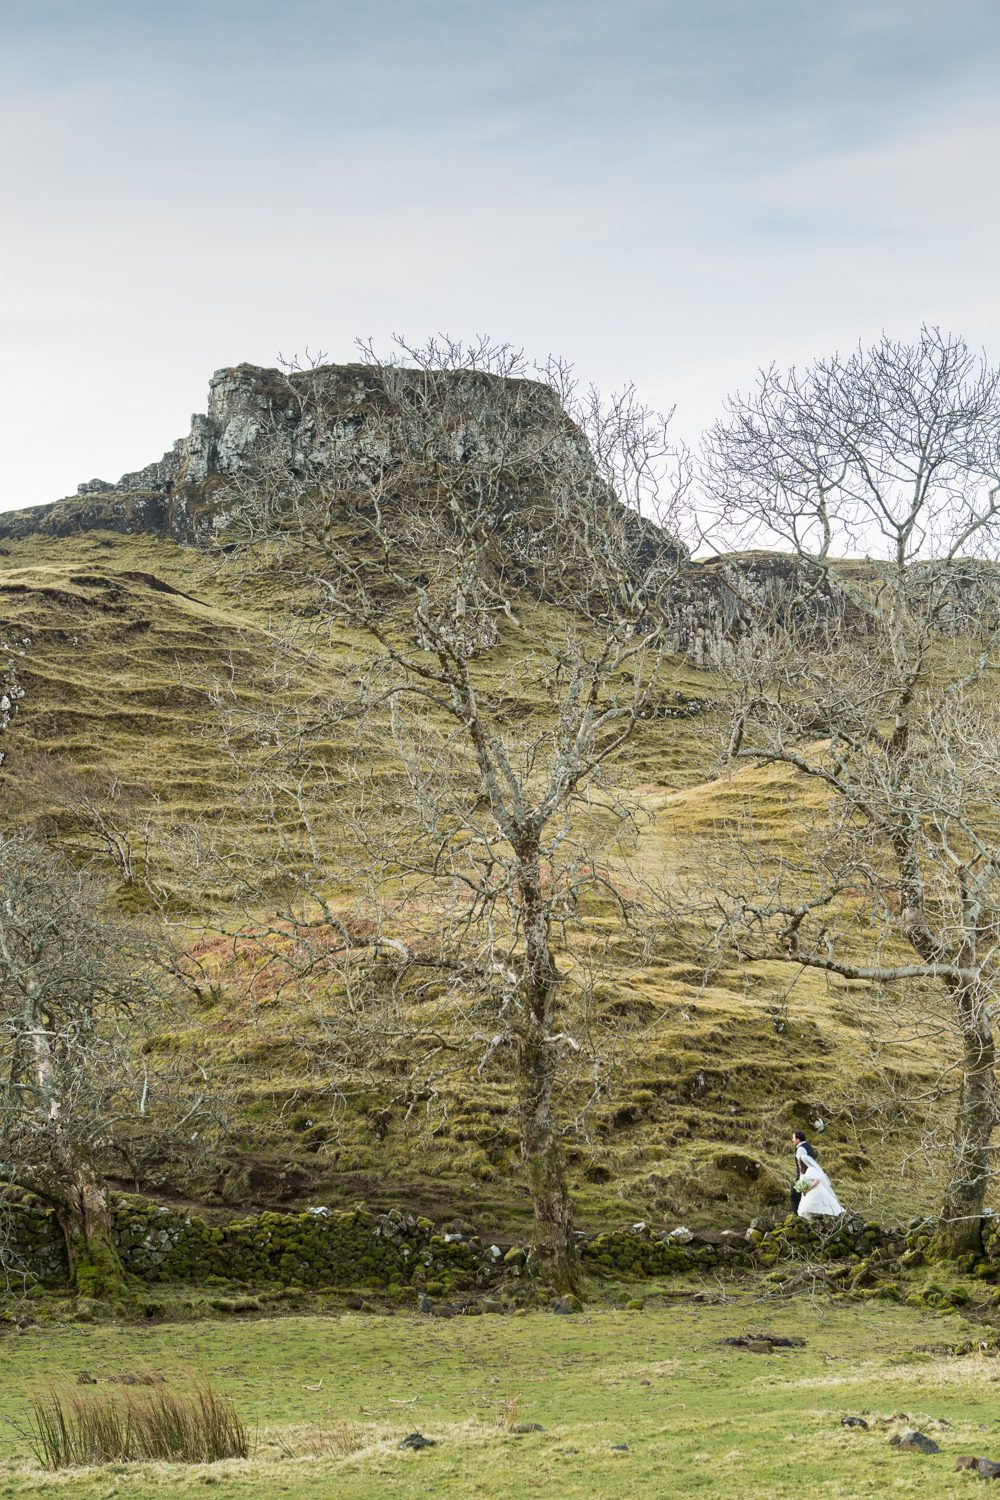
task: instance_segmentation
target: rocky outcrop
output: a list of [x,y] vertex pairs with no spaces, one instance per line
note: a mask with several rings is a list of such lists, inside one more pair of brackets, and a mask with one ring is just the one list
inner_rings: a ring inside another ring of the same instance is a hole
[[724,665],[736,642],[745,641],[762,622],[787,620],[809,586],[813,587],[808,616],[817,630],[857,625],[861,617],[858,610],[832,580],[826,580],[817,587],[808,566],[792,556],[763,551],[757,551],[692,561],[682,567],[672,587],[671,609],[674,622],[673,650],[690,658],[696,665],[711,667]]
[[148,532],[184,540],[190,539],[184,524],[184,512],[176,513],[167,496],[150,492],[120,492],[112,488],[104,491],[89,491],[48,504],[0,515],[0,542],[39,533],[56,536],[66,536],[86,531],[101,530],[125,533]]
[[[585,441],[562,410],[556,392],[544,384],[464,371],[436,375],[429,393],[423,372],[354,363],[289,372],[243,364],[217,371],[211,379],[206,415],[194,414],[189,433],[156,463],[124,476],[109,489],[119,492],[149,491],[167,495],[197,488],[212,480],[237,481],[251,475],[273,473],[327,479],[357,467],[393,462],[392,437],[382,422],[400,396],[451,407],[454,456],[460,459],[464,446],[481,445],[484,432],[475,415],[483,397],[501,385],[517,399],[503,401],[503,419],[514,418],[529,435],[535,429],[549,444],[557,433],[589,461]],[[79,491],[88,492],[101,481],[88,481]]]
[[[280,482],[344,480],[345,474],[399,463],[388,416],[400,392],[416,402],[426,398],[421,371],[385,370],[376,365],[350,364],[289,372],[243,364],[217,371],[211,379],[206,413],[193,415],[190,430],[160,459],[113,482],[95,478],[79,484],[77,496],[0,517],[0,538],[40,532],[62,535],[82,530],[150,531],[197,544],[215,533],[228,508],[239,503],[239,486],[262,476]],[[585,440],[562,410],[556,392],[542,383],[527,381],[502,381],[507,393],[502,417],[522,425],[522,453],[552,454],[554,444],[565,444],[582,466],[592,464]],[[456,371],[436,378],[429,399],[448,402],[448,419],[441,424],[458,462],[465,452],[483,452],[485,427],[475,416],[501,378],[476,372]],[[522,466],[519,484],[529,486],[530,478]],[[535,482],[541,478],[544,461],[539,455]]]
[[[340,482],[357,470],[383,470],[401,457],[393,452],[392,402],[426,400],[422,373],[356,363],[289,372],[243,364],[217,371],[211,379],[206,413],[193,415],[189,432],[157,461],[112,483],[96,477],[79,484],[77,496],[0,517],[0,539],[38,532],[60,535],[97,529],[125,532],[146,531],[197,544],[212,537],[239,501],[240,487],[263,475],[277,485],[290,481]],[[687,565],[675,586],[676,649],[705,664],[716,660],[753,611],[788,603],[802,580],[793,560],[761,553],[733,559],[718,558]],[[544,490],[543,468],[562,444],[582,476],[596,477],[584,437],[564,413],[555,390],[534,381],[504,381],[503,418],[520,423],[520,472],[512,479],[511,510]],[[440,424],[457,462],[468,453],[480,456],[489,433],[475,415],[494,398],[498,377],[461,371],[435,377],[430,398],[447,403],[447,419]],[[832,617],[844,604],[829,588],[818,599],[819,614]],[[637,520],[655,549],[672,543],[655,526]]]

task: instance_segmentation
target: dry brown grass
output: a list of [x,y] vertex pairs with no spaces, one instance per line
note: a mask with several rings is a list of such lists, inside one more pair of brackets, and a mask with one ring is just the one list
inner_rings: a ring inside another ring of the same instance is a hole
[[364,1428],[355,1421],[332,1419],[296,1429],[281,1435],[279,1449],[283,1456],[289,1458],[317,1458],[346,1456],[360,1452],[368,1445],[370,1439]]

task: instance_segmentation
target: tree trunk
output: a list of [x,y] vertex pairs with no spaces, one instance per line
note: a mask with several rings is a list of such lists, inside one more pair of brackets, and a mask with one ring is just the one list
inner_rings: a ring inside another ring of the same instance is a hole
[[984,1007],[974,995],[960,995],[958,1005],[962,1026],[962,1080],[953,1141],[951,1171],[942,1206],[940,1222],[932,1241],[932,1250],[941,1256],[952,1257],[967,1253],[982,1254],[982,1220],[985,1195],[990,1175],[990,1148],[995,1116],[995,1045],[991,1025]]
[[61,1197],[55,1211],[66,1243],[70,1281],[79,1296],[118,1301],[124,1290],[124,1271],[112,1235],[106,1191],[95,1170],[83,1158],[69,1135],[45,1018],[36,1008],[36,995],[29,998],[28,1029],[34,1054],[39,1116],[50,1141],[51,1162],[57,1173]]
[[561,1141],[553,1113],[554,1049],[537,1036],[521,1044],[520,1053],[520,1075],[521,1153],[533,1209],[534,1229],[533,1241],[541,1276],[558,1292],[576,1294],[579,1283],[579,1271]]
[[106,1190],[91,1170],[77,1170],[67,1184],[66,1197],[56,1211],[66,1244],[71,1284],[78,1295],[117,1302],[124,1292],[124,1270],[113,1238]]
[[535,845],[521,864],[519,880],[525,949],[523,992],[527,1014],[518,1054],[522,1160],[533,1207],[534,1247],[542,1277],[559,1293],[577,1293],[579,1273],[561,1138],[554,1112],[554,1092],[559,1055],[557,1045],[552,1042],[556,988],[560,977],[551,953],[549,912],[546,907]]

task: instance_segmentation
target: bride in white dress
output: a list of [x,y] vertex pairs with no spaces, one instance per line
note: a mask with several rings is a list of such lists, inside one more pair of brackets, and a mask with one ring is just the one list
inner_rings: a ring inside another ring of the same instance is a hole
[[800,1148],[797,1157],[801,1172],[801,1180],[804,1185],[797,1211],[798,1215],[807,1218],[815,1216],[839,1216],[844,1210],[834,1192],[828,1176],[811,1155]]

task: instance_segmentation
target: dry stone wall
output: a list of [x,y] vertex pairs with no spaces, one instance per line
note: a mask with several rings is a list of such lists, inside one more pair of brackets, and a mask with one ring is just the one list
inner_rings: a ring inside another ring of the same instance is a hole
[[[428,1219],[397,1211],[378,1215],[360,1207],[342,1212],[321,1206],[298,1213],[263,1212],[218,1225],[136,1196],[113,1196],[113,1234],[126,1272],[145,1284],[234,1282],[251,1287],[272,1284],[319,1288],[360,1288],[440,1297],[486,1290],[503,1277],[518,1279],[532,1273],[529,1251],[519,1246],[499,1246],[464,1229],[445,1230]],[[642,1223],[579,1236],[583,1268],[600,1279],[625,1280],[715,1269],[768,1268],[790,1259],[866,1261],[874,1252],[901,1251],[902,1236],[853,1220],[815,1229],[798,1218],[770,1228],[705,1234]],[[0,1262],[9,1273],[52,1286],[66,1284],[67,1270],[63,1241],[51,1210],[25,1196],[7,1213],[8,1233],[0,1237]]]

